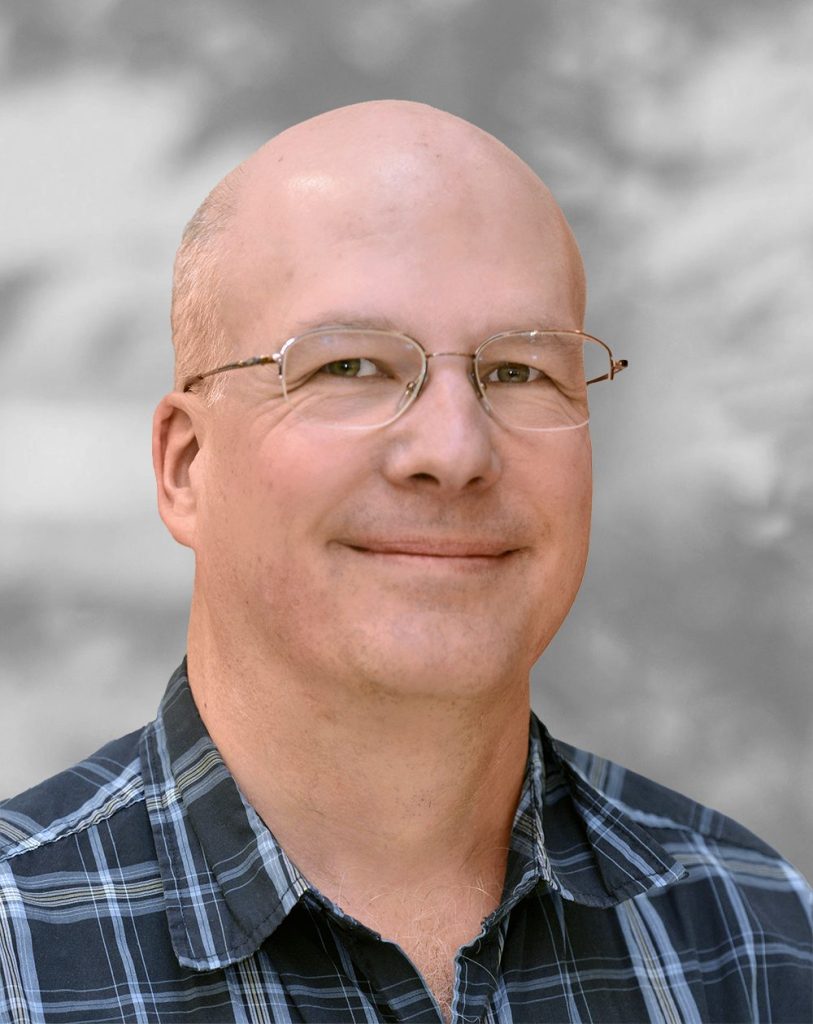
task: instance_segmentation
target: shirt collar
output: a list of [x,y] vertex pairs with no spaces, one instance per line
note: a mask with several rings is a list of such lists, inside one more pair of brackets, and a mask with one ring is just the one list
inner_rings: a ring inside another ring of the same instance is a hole
[[[249,956],[272,933],[307,891],[341,917],[346,916],[310,885],[242,795],[207,732],[191,696],[185,660],[171,678],[156,718],[144,731],[141,748],[147,807],[162,877],[173,946],[181,964],[201,971],[221,968]],[[671,884],[685,874],[684,869],[641,827],[590,783],[531,711],[528,758],[523,786],[513,822],[503,896],[500,905],[485,923],[486,927],[508,914],[515,903],[542,884],[565,899],[593,907],[610,907],[634,895]]]

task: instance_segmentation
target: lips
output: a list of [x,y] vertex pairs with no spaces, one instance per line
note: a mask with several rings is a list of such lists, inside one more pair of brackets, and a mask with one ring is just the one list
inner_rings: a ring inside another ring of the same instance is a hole
[[498,559],[519,549],[506,545],[505,540],[467,539],[402,539],[369,539],[349,541],[344,542],[347,546],[359,551],[374,554],[457,559],[486,558]]

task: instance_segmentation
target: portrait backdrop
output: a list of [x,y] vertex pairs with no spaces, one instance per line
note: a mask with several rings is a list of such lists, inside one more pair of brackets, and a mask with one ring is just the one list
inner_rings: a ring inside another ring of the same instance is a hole
[[371,98],[420,99],[469,119],[513,147],[549,184],[574,228],[586,262],[589,286],[587,328],[631,362],[629,371],[594,395],[595,504],[590,563],[577,605],[533,674],[533,707],[555,735],[621,762],[742,820],[813,877],[813,696],[813,288],[811,169],[813,165],[813,8],[807,0],[686,0],[679,4],[456,0],[230,1],[88,0],[80,4],[17,0],[0,12],[2,243],[0,251],[0,623],[0,797],[20,790],[152,718],[168,677],[182,657],[194,558],[170,539],[157,515],[150,457],[151,413],[173,378],[168,318],[172,258],[184,224],[212,184],[279,129],[331,107]]

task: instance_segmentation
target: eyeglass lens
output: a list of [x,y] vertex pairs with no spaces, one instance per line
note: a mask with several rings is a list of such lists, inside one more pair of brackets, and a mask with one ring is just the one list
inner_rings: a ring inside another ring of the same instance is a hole
[[[413,401],[425,371],[427,357],[418,345],[405,336],[381,331],[338,329],[308,333],[297,338],[284,349],[281,380],[274,367],[265,368],[271,397],[282,395],[307,419],[329,424],[363,427],[382,426],[392,421]],[[481,348],[474,369],[480,392],[493,415],[510,427],[541,430],[580,426],[588,420],[587,381],[609,373],[610,355],[600,343],[567,332],[512,333],[496,337]]]

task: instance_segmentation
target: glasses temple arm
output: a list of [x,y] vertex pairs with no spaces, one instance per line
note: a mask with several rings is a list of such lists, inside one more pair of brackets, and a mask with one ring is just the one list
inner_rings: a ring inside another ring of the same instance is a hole
[[234,370],[257,365],[267,365],[271,363],[280,364],[280,353],[274,353],[276,354],[253,357],[228,364],[217,368],[194,376],[188,379],[183,386],[182,391],[187,392],[192,386],[213,375]]
[[611,380],[624,369],[628,367],[629,363],[627,359],[611,360],[611,369],[609,373],[591,379],[586,382],[587,385],[606,380]]

